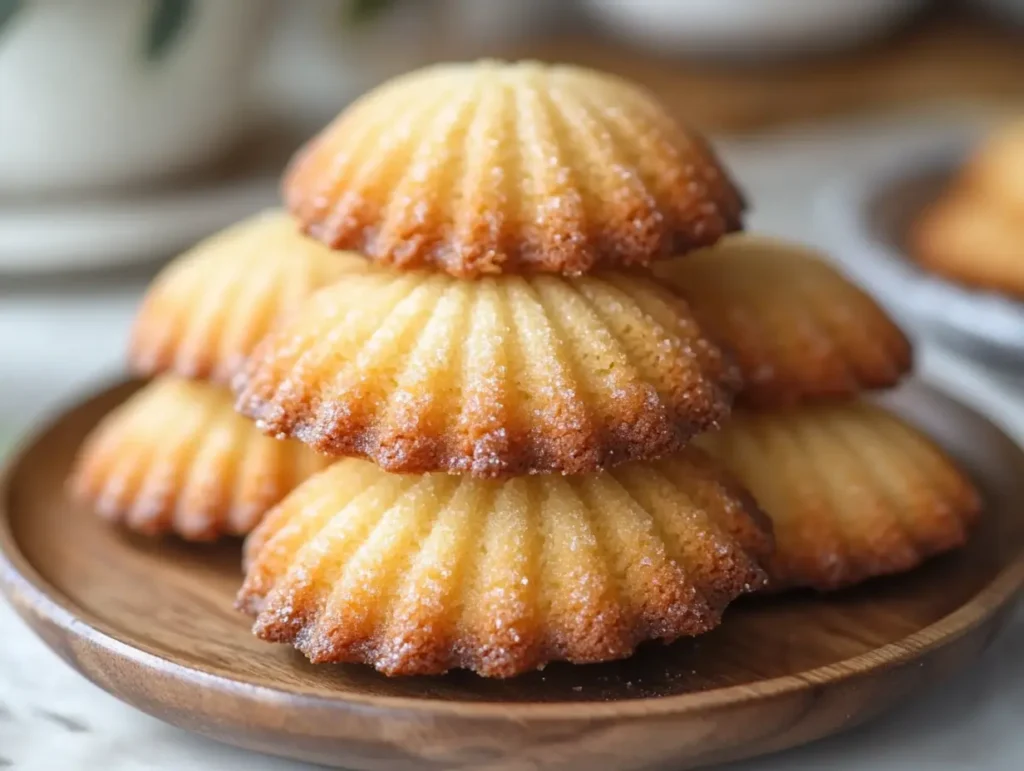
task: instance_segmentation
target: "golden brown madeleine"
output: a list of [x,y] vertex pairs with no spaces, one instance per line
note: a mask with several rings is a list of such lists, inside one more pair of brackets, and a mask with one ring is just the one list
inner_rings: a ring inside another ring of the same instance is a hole
[[578,277],[501,275],[467,282],[441,273],[380,271],[350,278],[317,292],[258,346],[238,380],[238,408],[271,434],[298,438],[326,454],[364,456],[393,472],[451,471],[486,476],[547,472],[584,473],[633,459],[648,459],[679,450],[695,434],[714,426],[725,417],[739,382],[733,366],[702,334],[684,301],[647,278],[613,272]]
[[282,211],[268,211],[217,234],[174,261],[159,275],[147,293],[133,327],[130,354],[131,367],[140,374],[149,375],[170,372],[181,376],[227,383],[236,368],[277,319],[318,288],[348,274],[373,270],[373,265],[355,254],[334,252],[300,233],[294,220]]
[[1016,217],[976,195],[958,192],[948,195],[928,209],[914,224],[910,234],[911,253],[922,266],[955,281],[1024,298],[1024,207]]
[[257,616],[253,631],[264,640],[292,643],[314,662],[361,662],[390,675],[433,674],[464,667],[487,677],[507,677],[537,668],[552,660],[598,662],[628,657],[639,643],[701,634],[716,626],[726,605],[742,593],[760,588],[765,578],[759,562],[771,550],[770,524],[753,503],[707,456],[692,448],[678,456],[649,464],[636,463],[583,476],[540,475],[499,481],[439,473],[423,475],[392,475],[362,460],[346,459],[308,480],[274,509],[246,542],[247,575],[237,606]]
[[742,198],[703,137],[679,125],[649,93],[617,77],[576,67],[485,61],[434,66],[394,79],[360,99],[299,151],[283,181],[287,205],[310,233],[331,247],[353,249],[398,268],[436,267],[462,277],[503,272],[557,272],[576,275],[598,267],[640,265],[709,244],[741,226]]
[[1001,128],[985,141],[965,167],[958,185],[980,198],[994,209],[1004,211],[1008,216],[1024,221],[1024,120],[1018,120]]
[[310,475],[331,463],[297,442],[283,442],[265,436],[232,409],[230,392],[209,384],[164,377],[149,384],[104,419],[88,437],[79,454],[69,482],[72,494],[108,519],[149,536],[173,532],[188,540],[208,540],[224,535],[245,535],[257,524],[265,512]]
[[812,250],[790,243],[761,236],[731,236],[713,248],[655,265],[655,273],[686,298],[705,331],[734,354],[742,372],[744,386],[737,400],[748,405],[782,406],[819,398],[851,396],[866,389],[891,387],[912,368],[912,351],[908,340],[890,317],[867,295]]
[[704,435],[698,440],[748,488],[774,523],[776,550],[767,563],[771,589],[802,587],[830,590],[855,584],[871,577],[910,570],[930,556],[961,546],[980,511],[980,497],[969,480],[939,448],[909,425],[879,407],[860,401],[813,405],[769,412],[737,411],[722,432]]

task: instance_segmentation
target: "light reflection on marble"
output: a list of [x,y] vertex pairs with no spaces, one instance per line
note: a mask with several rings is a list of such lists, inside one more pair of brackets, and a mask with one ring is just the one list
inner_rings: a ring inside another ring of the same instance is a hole
[[116,700],[78,675],[39,642],[6,603],[0,600],[0,628],[5,631],[0,653],[0,768],[21,771],[149,771],[153,769],[207,768],[222,771],[287,771],[311,767],[237,750],[169,726]]

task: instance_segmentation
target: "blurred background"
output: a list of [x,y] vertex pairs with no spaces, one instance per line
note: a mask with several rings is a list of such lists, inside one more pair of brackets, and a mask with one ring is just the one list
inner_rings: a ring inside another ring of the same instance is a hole
[[[291,152],[354,97],[390,76],[432,61],[488,56],[574,62],[622,74],[648,85],[685,121],[710,133],[754,203],[749,227],[821,245],[926,340],[923,364],[984,379],[1024,403],[1024,300],[1011,291],[971,289],[922,270],[905,254],[906,234],[918,212],[954,182],[961,166],[997,127],[1024,119],[1024,0],[286,0],[0,0],[0,449],[63,400],[120,372],[128,328],[140,294],[161,264],[198,239],[278,200],[277,179]],[[1017,276],[1024,274],[1024,208],[1006,215],[1016,238]]]

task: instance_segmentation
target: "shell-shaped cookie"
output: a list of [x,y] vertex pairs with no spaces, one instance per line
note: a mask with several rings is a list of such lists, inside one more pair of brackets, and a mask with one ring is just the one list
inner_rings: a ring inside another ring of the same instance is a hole
[[402,268],[435,267],[463,277],[502,272],[557,272],[574,275],[599,267],[638,265],[709,244],[741,226],[742,198],[703,137],[679,125],[649,93],[620,78],[576,67],[485,61],[433,66],[392,80],[360,99],[298,152],[285,177],[284,192],[287,205],[310,233],[332,247],[358,250],[374,260]]
[[737,400],[748,405],[781,406],[815,399],[851,396],[863,390],[890,387],[912,368],[911,344],[896,324],[876,302],[810,249],[763,236],[730,236],[715,247],[655,265],[655,274],[684,296],[706,332],[734,354],[742,373],[744,387]]
[[224,535],[246,535],[265,513],[302,481],[331,462],[299,443],[280,441],[263,435],[248,421],[234,412],[229,391],[209,384],[164,377],[144,387],[102,421],[89,436],[80,451],[68,485],[73,495],[105,518],[147,535],[174,533],[188,540],[209,540]]
[[298,438],[326,454],[368,457],[392,472],[448,471],[488,476],[546,472],[583,473],[633,459],[648,459],[679,450],[695,434],[714,426],[725,417],[738,380],[732,363],[702,333],[683,301],[647,278],[615,273],[579,277],[502,275],[467,282],[439,273],[382,271],[350,278],[317,292],[257,347],[237,381],[239,409],[271,434]]
[[935,203],[914,223],[909,236],[911,254],[923,267],[958,282],[1024,298],[1024,209],[1016,216],[973,193],[955,192]]
[[180,376],[226,383],[246,356],[277,319],[318,288],[349,274],[373,270],[373,265],[355,254],[331,251],[318,242],[303,235],[292,218],[282,211],[269,211],[233,226],[201,243],[166,267],[148,290],[133,326],[129,357],[132,368],[142,376],[169,372]]
[[856,584],[872,577],[910,570],[930,556],[961,546],[980,511],[980,497],[970,481],[937,446],[911,426],[879,407],[858,400],[841,403],[810,405],[770,412],[737,411],[722,432],[701,436],[698,443],[718,459],[746,486],[773,521],[777,549],[767,562],[771,589],[809,587],[824,591]]
[[432,674],[463,667],[489,677],[506,677],[537,668],[552,660],[596,662],[628,657],[638,643],[651,639],[666,641],[703,633],[716,626],[726,605],[742,593],[760,588],[765,578],[759,562],[771,548],[770,526],[746,493],[735,486],[708,457],[692,448],[678,456],[648,464],[627,464],[612,471],[572,477],[541,475],[500,481],[437,473],[417,476],[389,474],[362,460],[346,459],[308,480],[273,510],[246,542],[247,575],[237,605],[256,616],[254,632],[264,640],[292,643],[313,661],[367,663],[389,675]]

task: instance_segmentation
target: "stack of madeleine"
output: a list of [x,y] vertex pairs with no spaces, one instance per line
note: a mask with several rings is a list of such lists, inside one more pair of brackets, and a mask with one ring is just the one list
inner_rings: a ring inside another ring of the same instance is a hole
[[390,675],[440,673],[455,667],[504,678],[559,660],[581,663],[623,659],[645,640],[669,641],[710,631],[736,597],[757,590],[832,589],[911,567],[963,542],[980,505],[971,484],[928,439],[858,394],[895,385],[912,366],[908,340],[874,302],[814,255],[793,245],[740,234],[744,200],[703,138],[678,124],[647,92],[617,78],[573,67],[484,62],[433,67],[393,80],[353,104],[299,152],[283,180],[287,213],[273,211],[221,233],[170,265],[147,294],[135,326],[129,360],[138,373],[157,378],[100,424],[83,448],[70,485],[80,500],[131,529],[195,539],[247,534],[239,608],[255,616],[254,632],[265,640],[291,643],[315,662],[362,662]]

